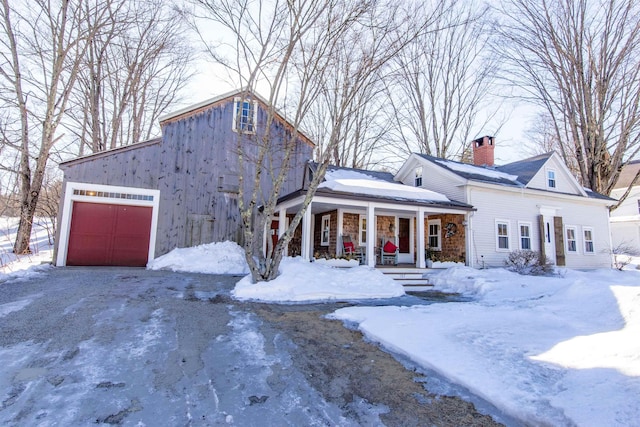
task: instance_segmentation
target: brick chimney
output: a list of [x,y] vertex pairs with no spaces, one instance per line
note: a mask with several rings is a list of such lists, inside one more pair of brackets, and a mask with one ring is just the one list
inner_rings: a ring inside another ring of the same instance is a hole
[[495,137],[489,136],[484,136],[473,141],[473,159],[474,165],[483,166],[494,167],[494,159]]

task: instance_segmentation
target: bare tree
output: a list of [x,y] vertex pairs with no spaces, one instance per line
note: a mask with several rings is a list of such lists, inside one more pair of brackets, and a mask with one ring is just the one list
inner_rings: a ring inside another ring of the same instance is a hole
[[54,244],[53,240],[56,233],[59,204],[60,198],[62,194],[62,180],[55,171],[50,168],[46,172],[35,215],[46,221],[41,225],[46,229],[48,237],[49,244]]
[[[394,125],[394,144],[388,148],[396,155],[406,156],[412,152],[419,152],[444,158],[461,156],[465,144],[482,131],[495,119],[500,106],[490,92],[495,79],[496,63],[493,57],[487,54],[486,47],[491,35],[485,9],[478,9],[474,2],[442,2],[435,13],[438,18],[428,30],[419,35],[393,62],[395,70],[386,81],[390,107],[388,120]],[[435,12],[424,10],[425,14]]]
[[549,116],[563,157],[569,164],[574,154],[581,183],[595,191],[608,195],[614,187],[623,166],[639,154],[640,148],[640,22],[640,4],[634,0],[612,0],[607,2],[586,0],[507,0],[502,7],[503,18],[496,30],[502,37],[497,52],[510,66],[505,77],[509,83],[524,90],[523,98],[541,106]]
[[[109,20],[91,40],[83,60],[74,94],[68,127],[78,140],[80,156],[86,151],[96,152],[149,139],[153,132],[158,132],[157,119],[169,106],[176,102],[178,94],[191,74],[187,68],[193,57],[190,46],[184,36],[185,30],[175,11],[160,0],[113,0],[102,3],[109,12]],[[89,3],[85,3],[85,9],[89,7]],[[88,12],[89,19],[94,19]]]
[[[239,134],[237,149],[239,170],[244,171],[245,162],[252,162],[254,176],[240,176],[240,193],[238,201],[243,226],[245,255],[255,282],[276,278],[283,253],[323,177],[348,120],[348,115],[359,101],[359,96],[375,74],[413,38],[415,29],[407,26],[409,14],[396,5],[392,6],[375,1],[335,0],[287,2],[275,0],[271,2],[238,2],[234,0],[200,0],[195,2],[207,12],[201,16],[226,29],[236,41],[231,54],[233,59],[225,62],[235,74],[238,83],[252,90],[257,87],[265,87],[269,94],[267,100],[270,105],[264,129],[259,129],[252,145]],[[300,126],[312,106],[319,99],[334,99],[326,146],[300,211],[294,217],[274,248],[269,246],[266,256],[254,248],[262,246],[265,226],[271,222],[282,186],[290,166],[291,157],[300,133]],[[276,136],[269,134],[277,105],[288,115],[292,128],[288,139],[279,150],[274,149]],[[274,190],[266,196],[260,194],[260,180],[263,173],[270,173]],[[278,151],[280,168],[275,166],[273,151]],[[344,73],[345,78],[335,78],[334,72]],[[261,215],[256,214],[259,204],[263,207]],[[332,90],[338,92],[337,96],[328,96]]]
[[[529,154],[534,156],[554,151],[559,153],[562,152],[562,142],[558,137],[553,121],[547,113],[543,112],[537,115],[533,123],[526,131],[526,139],[530,144],[523,146],[523,150]],[[579,171],[574,151],[566,152],[567,156],[564,161],[574,176],[579,176]]]
[[[382,77],[380,71],[370,77],[350,107],[351,111],[346,114],[348,118],[340,132],[337,143],[332,143],[329,139],[336,114],[342,114],[339,110],[341,91],[327,91],[313,104],[310,112],[306,118],[304,126],[310,133],[316,145],[316,158],[323,158],[328,146],[332,145],[333,149],[330,155],[330,161],[332,165],[356,168],[366,168],[376,166],[380,160],[374,156],[381,145],[387,142],[387,135],[390,127],[384,113],[387,101],[385,95]],[[348,58],[351,52],[347,45],[341,53],[344,59],[342,68],[335,69],[331,76],[333,80],[332,85],[336,87],[347,84],[351,76],[348,69],[351,64]]]
[[[71,91],[76,81],[81,60],[87,51],[88,41],[99,30],[99,25],[91,26],[86,25],[85,12],[78,4],[67,0],[53,3],[43,0],[36,0],[23,4],[0,0],[0,83],[4,104],[18,124],[6,132],[8,137],[3,143],[18,152],[19,162],[17,169],[20,199],[20,218],[14,250],[16,254],[28,253],[32,223],[39,197],[49,156],[55,143],[62,138],[59,128],[69,103]],[[96,8],[88,11],[97,16],[96,23],[100,23],[105,15]]]

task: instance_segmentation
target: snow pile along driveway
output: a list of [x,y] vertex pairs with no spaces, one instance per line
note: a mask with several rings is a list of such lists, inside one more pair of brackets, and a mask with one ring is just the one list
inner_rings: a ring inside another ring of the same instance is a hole
[[635,426],[640,418],[640,338],[640,271],[599,270],[590,272],[566,271],[563,277],[534,277],[522,276],[500,269],[479,271],[462,267],[445,271],[434,277],[439,289],[461,291],[476,298],[476,302],[407,307],[355,307],[338,310],[332,317],[356,323],[366,335],[392,351],[405,355],[421,365],[433,369],[490,401],[506,412],[528,423],[537,424],[595,426]]
[[177,248],[168,253],[153,260],[146,267],[151,270],[167,270],[179,272],[187,272],[211,274],[247,274],[249,270],[245,259],[244,250],[234,242],[226,241],[224,242],[216,242],[188,248]]
[[367,267],[361,266],[350,268],[335,268],[317,263],[311,263],[298,258],[284,258],[281,263],[280,274],[277,278],[271,281],[252,284],[250,276],[243,278],[236,286],[232,293],[234,297],[240,300],[256,300],[272,302],[291,302],[347,299],[390,298],[405,295],[403,287],[384,275],[380,271]]

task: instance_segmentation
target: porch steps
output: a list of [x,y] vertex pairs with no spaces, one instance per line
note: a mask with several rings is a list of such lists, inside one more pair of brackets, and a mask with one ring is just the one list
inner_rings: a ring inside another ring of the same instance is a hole
[[384,274],[404,286],[405,290],[409,292],[414,291],[423,291],[432,289],[433,285],[429,280],[428,275],[432,270],[428,269],[393,267],[379,267],[378,269]]

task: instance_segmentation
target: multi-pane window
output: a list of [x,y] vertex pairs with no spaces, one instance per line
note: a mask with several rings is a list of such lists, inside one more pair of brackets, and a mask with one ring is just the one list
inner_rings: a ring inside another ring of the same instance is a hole
[[428,245],[431,250],[441,250],[441,220],[428,220]]
[[321,242],[320,242],[322,246],[329,246],[330,234],[330,215],[323,215],[321,221]]
[[566,227],[565,231],[566,239],[566,246],[567,252],[572,253],[576,253],[577,251],[577,247],[576,228],[574,227]]
[[236,97],[234,112],[234,131],[246,133],[255,133],[255,125],[257,109],[255,102],[248,100],[241,100]]
[[509,221],[496,221],[496,225],[497,249],[500,250],[509,250],[510,246],[509,245]]
[[584,244],[584,250],[585,254],[593,254],[594,252],[593,231],[593,229],[589,228],[584,228],[583,230]]
[[414,183],[415,187],[421,187],[422,185],[423,172],[423,168],[421,167],[419,167],[415,169],[415,178]]
[[527,223],[519,223],[520,246],[520,250],[531,250],[531,224]]
[[360,246],[362,246],[366,245],[366,238],[367,224],[366,215],[360,215],[359,220],[359,242]]
[[556,176],[555,171],[551,170],[548,170],[547,173],[548,187],[551,188],[555,188],[556,186]]

